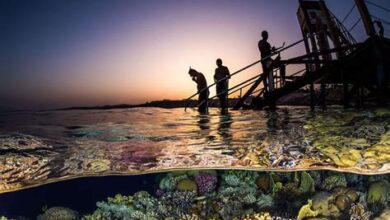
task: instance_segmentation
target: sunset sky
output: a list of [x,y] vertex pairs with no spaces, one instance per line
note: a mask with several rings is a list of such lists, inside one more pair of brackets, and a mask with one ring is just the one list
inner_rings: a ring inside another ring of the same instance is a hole
[[[220,57],[232,72],[259,59],[257,44],[262,30],[268,30],[270,34],[270,44],[277,46],[285,42],[289,44],[302,38],[296,16],[299,0],[203,0],[199,1],[177,0],[149,0],[145,1],[121,0],[58,0],[54,1],[30,0],[2,0],[0,4],[0,109],[42,109],[72,106],[84,106],[125,103],[134,104],[153,100],[186,98],[196,91],[196,86],[187,73],[190,66],[205,74],[209,84],[213,82],[213,77],[216,58]],[[333,12],[341,20],[353,5],[354,0],[326,0],[327,5]],[[232,80],[231,85],[260,72],[259,65]],[[370,13],[390,21],[390,14],[369,5]],[[303,44],[281,55],[284,58],[303,54]],[[359,40],[366,39],[361,22],[351,33]],[[359,17],[356,8],[345,24],[347,28],[351,27]],[[390,9],[390,0],[370,0],[386,7]],[[385,34],[389,36],[389,26],[385,25]]]

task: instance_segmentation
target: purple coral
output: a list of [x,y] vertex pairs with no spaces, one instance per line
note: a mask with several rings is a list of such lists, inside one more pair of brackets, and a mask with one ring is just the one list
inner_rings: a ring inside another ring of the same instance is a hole
[[198,192],[202,195],[213,191],[216,189],[217,180],[217,176],[213,174],[209,173],[200,173],[199,175],[195,176],[195,180],[197,184],[198,188]]
[[160,198],[161,197],[165,194],[165,191],[160,189],[157,189],[155,193],[156,197]]

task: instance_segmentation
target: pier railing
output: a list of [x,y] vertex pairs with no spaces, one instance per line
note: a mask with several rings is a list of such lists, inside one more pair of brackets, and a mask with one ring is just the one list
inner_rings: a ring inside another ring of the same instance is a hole
[[[309,74],[313,72],[312,68],[306,69],[311,66],[309,64],[321,63],[325,65],[334,64],[337,60],[318,59],[318,56],[340,52],[353,51],[361,44],[358,43],[353,44],[310,53],[285,60],[279,60],[277,65],[273,67],[272,71],[268,74],[273,74],[274,78],[273,83],[275,89],[282,88],[288,80],[293,81],[297,78],[299,74]],[[257,93],[256,97],[259,97],[265,94],[267,88],[267,93],[269,89],[265,86],[256,90],[256,88],[262,81],[264,86],[265,85],[266,76],[262,72],[233,86],[224,91],[222,91],[207,99],[208,100],[213,99],[223,94],[227,94],[228,96],[244,89],[249,86],[253,86],[247,90],[245,94],[239,101],[234,108],[235,109],[241,108],[247,98]],[[268,56],[252,63],[234,72],[229,76],[223,78],[215,82],[190,96],[186,100],[185,111],[188,106],[188,102],[194,97],[204,91],[217,85],[219,82],[224,81],[264,61],[278,54],[280,57],[280,53],[301,43],[319,33],[314,33],[313,35],[309,35],[302,39],[284,47],[284,45],[276,49]],[[291,74],[286,75],[286,66],[292,64],[307,64],[305,68],[297,71]],[[198,106],[202,105],[206,100],[203,100]],[[317,59],[313,58],[317,57]]]
[[[306,39],[301,39],[285,47],[285,43],[280,47],[275,49],[270,55],[266,57],[252,63],[230,74],[230,76],[225,77],[215,82],[195,93],[186,99],[186,103],[185,110],[187,109],[189,100],[193,98],[197,95],[203,92],[216,85],[220,82],[224,81],[244,71],[245,70],[258,64],[265,60],[269,59],[274,56],[281,53],[282,52],[303,42]],[[217,97],[217,96],[226,92],[230,92],[235,89],[238,90],[236,92],[245,87],[250,85],[255,82],[249,83],[252,79],[254,81],[263,75],[263,73],[262,73],[242,82],[237,85],[230,88],[226,91],[224,91],[212,97],[213,98]],[[199,105],[200,105],[204,103],[199,103]]]

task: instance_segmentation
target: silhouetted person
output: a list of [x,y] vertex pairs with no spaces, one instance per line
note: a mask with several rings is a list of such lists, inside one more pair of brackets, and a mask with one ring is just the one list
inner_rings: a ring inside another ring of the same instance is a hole
[[215,70],[214,79],[216,83],[217,81],[216,90],[220,103],[221,110],[223,114],[226,113],[228,106],[228,91],[227,93],[228,87],[228,79],[230,78],[230,74],[229,69],[225,66],[222,65],[222,61],[219,57],[216,61],[217,67]]
[[197,86],[198,94],[199,92],[198,101],[198,111],[203,114],[208,112],[208,103],[209,91],[207,88],[207,83],[206,79],[202,73],[198,72],[194,69],[190,68],[189,72],[188,72],[194,82],[196,82]]
[[270,85],[269,86],[269,91],[273,91],[274,90],[273,77],[271,66],[273,59],[272,61],[271,55],[272,51],[276,49],[273,47],[267,42],[268,38],[268,32],[263,30],[261,34],[262,38],[258,43],[258,47],[261,54],[261,59],[265,59],[261,61],[262,65],[262,66],[264,74],[268,75],[267,76],[266,84]]

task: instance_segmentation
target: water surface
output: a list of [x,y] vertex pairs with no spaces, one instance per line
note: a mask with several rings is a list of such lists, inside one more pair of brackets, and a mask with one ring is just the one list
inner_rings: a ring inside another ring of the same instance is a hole
[[312,112],[307,108],[286,107],[273,111],[234,111],[222,116],[217,109],[211,109],[209,115],[200,115],[191,109],[186,112],[182,109],[140,108],[112,110],[86,110],[0,113],[0,191],[5,192],[58,180],[82,176],[97,175],[134,174],[165,171],[175,169],[197,169],[210,168],[233,169],[276,170],[282,171],[316,169],[329,169],[368,174],[388,173],[390,162],[390,109],[347,110],[340,108],[333,108]]

